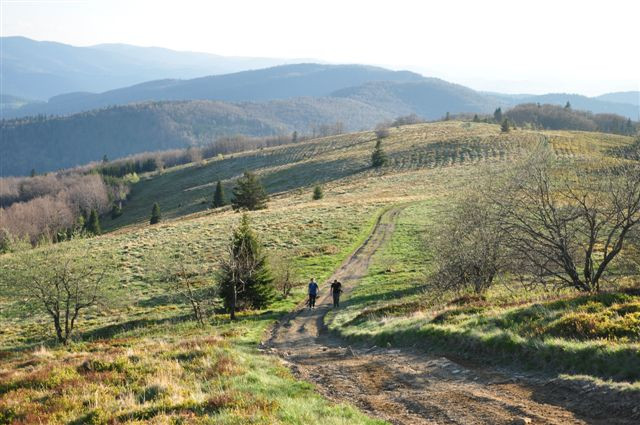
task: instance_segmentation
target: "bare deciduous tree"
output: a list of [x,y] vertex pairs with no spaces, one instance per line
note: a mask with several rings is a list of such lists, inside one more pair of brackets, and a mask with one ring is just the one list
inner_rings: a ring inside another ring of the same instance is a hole
[[285,299],[290,295],[291,291],[299,282],[299,276],[296,269],[293,266],[292,259],[290,258],[279,255],[270,255],[269,264],[273,274],[275,287]]
[[27,299],[34,302],[52,319],[57,341],[63,344],[68,344],[72,335],[78,318],[83,310],[96,305],[99,301],[102,293],[101,286],[106,274],[105,269],[67,253],[62,255],[58,254],[45,253],[41,256],[24,256],[23,261],[13,269],[3,274],[3,280],[8,279],[13,289]]
[[640,221],[640,168],[636,165],[627,165],[567,176],[568,171],[556,168],[552,152],[548,150],[540,150],[520,166],[510,179],[508,184],[490,195],[500,210],[500,226],[508,236],[507,243],[516,259],[521,276],[528,281],[553,284],[563,287],[572,287],[580,291],[591,292],[600,291],[600,283],[612,261],[621,251],[630,232]]
[[208,310],[215,296],[216,288],[206,277],[206,273],[201,267],[185,263],[184,259],[178,259],[165,274],[166,278],[171,284],[171,291],[176,293],[190,304],[195,319],[200,325],[204,325],[208,314]]
[[496,276],[508,268],[509,255],[504,245],[505,236],[499,227],[494,206],[476,192],[470,192],[469,196],[454,205],[453,210],[439,230],[436,256],[435,260],[438,266],[433,279],[436,286],[441,289],[459,290],[472,289],[477,295],[481,294],[493,284]]

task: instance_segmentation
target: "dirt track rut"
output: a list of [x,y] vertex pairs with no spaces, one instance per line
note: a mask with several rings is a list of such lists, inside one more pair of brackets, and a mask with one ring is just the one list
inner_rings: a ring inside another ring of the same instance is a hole
[[[396,424],[565,424],[640,424],[640,409],[634,412],[634,401],[608,391],[595,392],[574,382],[529,375],[522,375],[475,365],[463,365],[450,359],[404,349],[392,349],[351,345],[327,331],[324,325],[324,316],[332,306],[327,286],[322,284],[316,310],[309,310],[302,306],[275,326],[271,336],[263,348],[279,355],[297,377],[315,383],[319,392],[335,401],[353,403],[371,415]],[[373,254],[391,235],[401,208],[393,208],[382,215],[370,237],[332,276],[343,282],[346,296],[366,273]]]

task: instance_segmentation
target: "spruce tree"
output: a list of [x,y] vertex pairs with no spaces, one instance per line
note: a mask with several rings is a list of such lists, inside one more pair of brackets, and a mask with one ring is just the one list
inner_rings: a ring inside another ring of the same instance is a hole
[[510,126],[509,121],[505,118],[502,122],[501,127],[501,131],[505,133],[510,131]]
[[500,123],[503,121],[503,117],[501,108],[499,106],[494,112],[494,119],[496,123]]
[[249,216],[245,213],[242,217],[240,224],[233,232],[228,249],[228,257],[221,262],[221,272],[219,280],[221,292],[225,307],[229,313],[232,320],[236,318],[234,312],[251,308],[257,309],[266,307],[274,298],[273,279],[267,265],[266,257],[256,235],[251,228]]
[[480,121],[478,116],[476,113],[473,118],[473,122],[477,123],[478,122]]
[[101,234],[101,230],[98,213],[97,213],[96,209],[92,209],[90,213],[89,218],[86,224],[86,230],[91,233],[95,235],[97,235]]
[[320,185],[316,185],[314,189],[312,199],[314,200],[318,200],[322,199],[324,195],[322,187]]
[[122,209],[120,203],[114,203],[111,212],[111,218],[114,219],[115,219],[121,216],[122,214]]
[[159,206],[157,202],[156,201],[153,205],[151,214],[150,219],[150,224],[156,224],[160,222],[161,218],[161,214]]
[[266,192],[259,178],[253,173],[246,171],[242,177],[238,179],[237,185],[233,190],[234,197],[232,201],[232,206],[234,210],[244,209],[249,210],[257,210],[264,209],[267,207],[266,203],[268,199]]
[[387,155],[382,148],[382,141],[383,140],[379,139],[376,141],[376,145],[372,154],[372,167],[377,168],[384,166],[388,161]]
[[223,187],[221,183],[221,181],[218,181],[216,185],[215,193],[214,194],[212,206],[215,208],[223,207],[226,203]]

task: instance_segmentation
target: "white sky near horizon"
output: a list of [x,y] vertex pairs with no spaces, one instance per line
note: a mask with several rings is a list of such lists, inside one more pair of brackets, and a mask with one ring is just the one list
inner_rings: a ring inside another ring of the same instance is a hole
[[385,66],[394,69],[410,69],[427,76],[435,76],[480,90],[520,93],[566,92],[593,95],[616,91],[640,90],[640,0],[581,1],[565,0],[508,1],[504,0],[466,1],[426,1],[328,0],[311,2],[302,0],[235,0],[231,1],[201,0],[1,0],[1,36],[15,35],[82,46],[104,43],[120,43],[213,53],[222,55],[291,58],[310,58],[336,63],[361,63]]

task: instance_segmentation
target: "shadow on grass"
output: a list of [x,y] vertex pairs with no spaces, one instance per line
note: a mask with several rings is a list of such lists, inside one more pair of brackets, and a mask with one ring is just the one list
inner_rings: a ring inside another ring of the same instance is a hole
[[457,331],[435,325],[426,325],[419,328],[397,329],[381,332],[371,338],[380,346],[388,344],[399,346],[417,346],[429,351],[434,351],[445,354],[452,354],[473,360],[481,358],[485,362],[496,364],[510,364],[530,370],[563,373],[584,374],[618,382],[632,382],[640,380],[640,355],[636,347],[621,347],[609,348],[599,344],[588,346],[568,346],[538,339],[522,339],[507,333],[501,333],[480,335],[465,331]]
[[142,328],[164,325],[171,325],[193,320],[193,314],[185,314],[183,315],[160,318],[147,318],[131,320],[125,322],[112,324],[79,334],[81,340],[106,339],[111,338],[119,334],[130,331]]
[[417,294],[424,290],[425,286],[418,286],[408,288],[392,290],[384,292],[379,292],[372,294],[350,296],[344,304],[346,306],[362,304],[365,305],[373,301],[395,299],[400,299],[400,298]]

